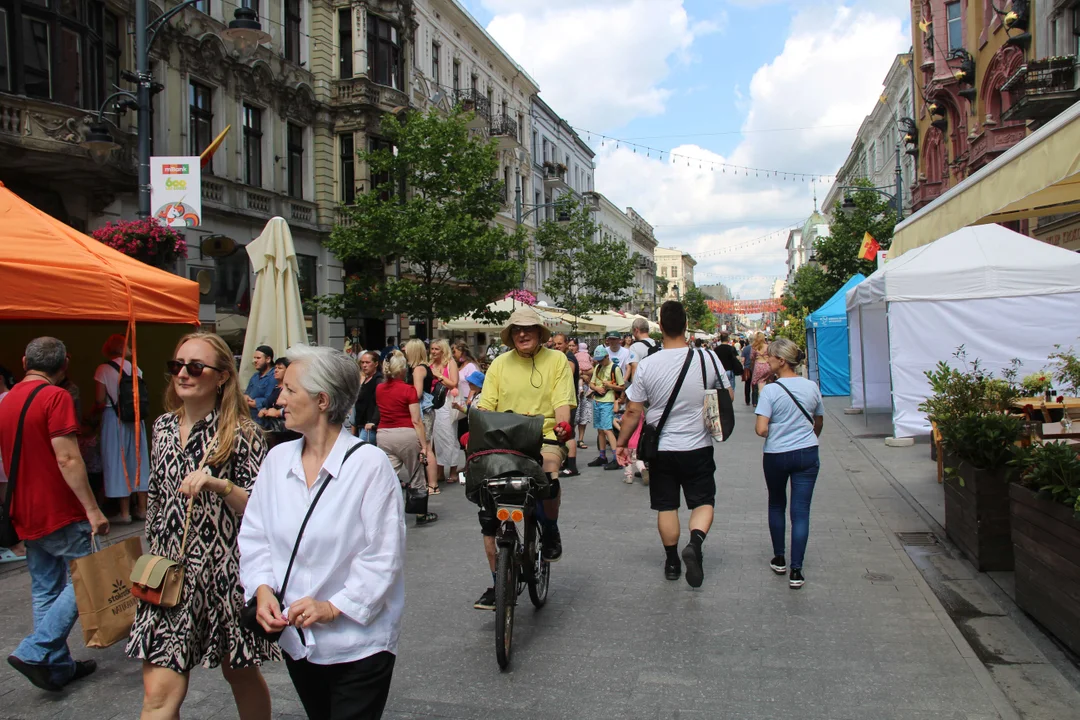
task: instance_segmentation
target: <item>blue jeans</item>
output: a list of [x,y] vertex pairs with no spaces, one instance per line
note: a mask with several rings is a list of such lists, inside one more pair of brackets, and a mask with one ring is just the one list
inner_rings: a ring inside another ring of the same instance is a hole
[[814,446],[786,452],[763,454],[763,468],[768,491],[768,520],[774,555],[785,556],[785,511],[787,504],[787,488],[789,477],[791,484],[791,504],[790,515],[792,531],[790,566],[793,570],[802,568],[809,531],[810,505],[820,465],[818,447]]
[[75,671],[75,663],[68,649],[67,639],[78,617],[74,589],[68,574],[68,562],[91,554],[91,534],[89,522],[81,521],[64,527],[42,538],[26,541],[27,563],[31,578],[33,632],[23,640],[13,654],[26,663],[50,666],[52,682],[62,686],[70,681]]
[[372,444],[376,444],[376,430],[368,430],[362,427],[359,430],[358,437],[360,441],[366,442]]

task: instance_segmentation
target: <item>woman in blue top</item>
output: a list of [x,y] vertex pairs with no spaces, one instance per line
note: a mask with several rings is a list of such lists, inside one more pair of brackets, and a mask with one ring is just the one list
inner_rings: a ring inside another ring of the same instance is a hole
[[812,496],[819,469],[818,437],[822,431],[824,407],[817,384],[796,374],[796,370],[806,357],[803,351],[792,341],[781,337],[768,345],[767,362],[779,380],[765,386],[761,393],[756,410],[756,433],[764,439],[763,467],[768,491],[769,526],[774,552],[770,565],[773,571],[783,576],[788,570],[785,558],[785,510],[787,503],[787,486],[789,478],[791,483],[791,560],[789,584],[792,589],[799,589],[805,583],[802,568],[809,530],[809,513]]

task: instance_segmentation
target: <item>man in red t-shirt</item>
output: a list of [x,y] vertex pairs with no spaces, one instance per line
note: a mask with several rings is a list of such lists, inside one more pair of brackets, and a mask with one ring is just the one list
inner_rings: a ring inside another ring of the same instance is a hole
[[[30,572],[34,630],[8,658],[8,663],[41,689],[58,693],[64,685],[95,672],[95,661],[73,661],[66,640],[78,617],[73,587],[67,574],[68,561],[91,554],[91,534],[107,534],[110,525],[95,501],[77,442],[78,420],[70,393],[54,385],[66,375],[67,353],[62,341],[44,336],[29,342],[23,360],[26,375],[8,394],[0,407],[0,447],[9,481],[8,492],[14,491],[10,509],[13,525],[27,548],[27,565]],[[29,402],[24,421],[17,477],[12,468],[19,419]]]

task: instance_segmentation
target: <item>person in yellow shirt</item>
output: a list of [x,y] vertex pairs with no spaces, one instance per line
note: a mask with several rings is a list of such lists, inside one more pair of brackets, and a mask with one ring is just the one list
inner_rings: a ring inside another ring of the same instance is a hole
[[[618,366],[614,364],[607,348],[598,345],[593,353],[594,371],[590,386],[594,393],[593,400],[593,423],[597,431],[600,456],[587,464],[591,467],[603,466],[607,470],[622,469],[615,456],[616,437],[613,429],[614,407],[616,400],[616,389],[622,387],[623,376]],[[609,462],[607,456],[607,449],[610,445],[612,455]]]
[[[544,444],[541,449],[544,470],[551,479],[551,496],[543,502],[544,520],[542,553],[545,560],[555,562],[562,556],[562,545],[557,522],[561,497],[558,474],[567,455],[565,443],[572,435],[570,423],[576,396],[571,368],[563,353],[544,347],[552,335],[536,311],[527,306],[514,311],[501,333],[501,340],[512,350],[496,357],[488,369],[478,407],[482,410],[544,416],[544,437],[564,444],[560,445]],[[479,513],[485,548],[494,578],[497,519],[482,508]],[[494,609],[494,588],[490,588],[474,605],[477,609]],[[557,429],[569,433],[562,437],[557,434]]]

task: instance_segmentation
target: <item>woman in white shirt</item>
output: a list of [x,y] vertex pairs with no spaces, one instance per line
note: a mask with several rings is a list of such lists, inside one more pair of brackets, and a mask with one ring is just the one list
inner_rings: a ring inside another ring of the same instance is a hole
[[810,505],[820,466],[818,440],[822,427],[824,410],[820,391],[815,383],[799,376],[795,371],[805,359],[805,354],[795,343],[785,338],[780,338],[768,345],[766,357],[769,368],[777,377],[777,381],[763,386],[756,409],[756,433],[765,439],[763,454],[763,467],[768,493],[768,519],[774,554],[769,566],[776,574],[786,574],[785,545],[787,490],[789,479],[791,486],[791,557],[789,586],[793,589],[801,588],[805,582],[802,569],[809,530]]
[[[379,719],[388,697],[404,606],[403,564],[405,551],[404,507],[398,478],[385,454],[374,446],[353,447],[359,443],[342,425],[357,397],[360,383],[354,360],[332,347],[292,347],[278,405],[283,408],[286,427],[302,434],[302,439],[275,446],[268,454],[256,481],[239,534],[241,580],[247,598],[257,597],[257,622],[268,632],[282,631],[280,642],[293,683],[309,719]],[[298,549],[280,604],[276,594],[281,592],[295,545]],[[298,533],[308,511],[312,515],[297,546]]]
[[[128,524],[134,520],[145,520],[146,516],[150,458],[146,429],[146,418],[141,421],[139,431],[140,462],[136,463],[135,423],[119,421],[116,409],[119,401],[120,367],[126,375],[126,382],[131,382],[132,365],[124,334],[114,334],[108,338],[101,349],[106,362],[98,366],[94,374],[96,393],[95,411],[101,412],[100,449],[106,497],[119,499],[119,514],[110,518],[110,522],[117,524]],[[131,508],[131,496],[134,492],[137,502],[135,512]],[[137,374],[142,378],[142,370]]]

